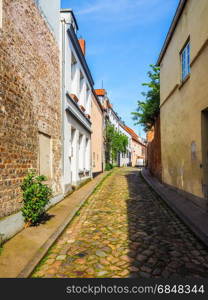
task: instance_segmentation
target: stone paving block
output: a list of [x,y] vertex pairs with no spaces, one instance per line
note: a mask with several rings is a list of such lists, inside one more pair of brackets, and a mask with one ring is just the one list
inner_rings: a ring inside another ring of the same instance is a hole
[[[60,239],[61,243],[58,248],[54,245],[57,257],[60,257],[63,250],[68,244],[67,257],[64,261],[57,261],[59,265],[50,264],[50,270],[46,269],[44,273],[44,263],[40,268],[33,276],[45,277],[45,274],[56,277],[66,273],[68,277],[77,277],[86,278],[99,277],[122,278],[171,278],[171,276],[191,276],[208,278],[208,249],[196,239],[194,235],[172,212],[163,201],[162,199],[154,194],[143,180],[139,174],[138,169],[130,168],[119,169],[105,180],[99,190],[90,197],[87,204],[69,226]],[[55,259],[50,254],[50,259]]]
[[65,260],[66,256],[67,255],[60,255],[56,257],[56,260],[60,260],[61,261]]

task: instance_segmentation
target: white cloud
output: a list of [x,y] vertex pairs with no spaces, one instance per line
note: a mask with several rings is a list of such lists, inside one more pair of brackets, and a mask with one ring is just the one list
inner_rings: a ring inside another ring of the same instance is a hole
[[83,17],[89,18],[89,20],[96,20],[100,22],[105,23],[109,25],[114,24],[115,27],[122,23],[126,26],[131,26],[139,24],[146,24],[154,22],[158,20],[158,18],[164,17],[166,13],[172,9],[172,5],[175,5],[175,0],[167,0],[165,1],[157,0],[98,0],[87,0],[84,5],[77,10],[77,14]]

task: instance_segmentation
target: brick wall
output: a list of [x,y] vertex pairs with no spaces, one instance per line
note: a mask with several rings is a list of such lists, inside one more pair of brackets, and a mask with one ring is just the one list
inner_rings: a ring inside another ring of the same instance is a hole
[[29,168],[39,169],[38,160],[39,145],[38,138],[38,132],[41,131],[51,137],[52,160],[52,177],[51,184],[55,195],[61,192],[60,180],[61,152],[60,85],[59,54],[59,50],[54,38],[43,18],[41,16],[33,0],[3,0],[3,25],[0,31],[0,133],[0,217],[6,216],[18,211],[21,206],[21,200],[20,185]]
[[162,174],[161,155],[161,145],[160,126],[160,118],[158,117],[152,130],[147,133],[147,139],[148,143],[147,148],[147,166],[151,173],[161,181],[162,179]]

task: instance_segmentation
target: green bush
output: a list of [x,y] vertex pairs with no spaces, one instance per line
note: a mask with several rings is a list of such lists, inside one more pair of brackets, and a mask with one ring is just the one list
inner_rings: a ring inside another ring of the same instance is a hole
[[110,163],[106,163],[105,170],[108,171],[112,169],[113,167],[114,166]]
[[44,175],[37,176],[34,171],[32,171],[28,173],[28,174],[24,179],[21,188],[23,192],[23,206],[21,210],[24,218],[25,223],[28,225],[36,225],[44,213],[45,211],[45,207],[49,202],[50,199],[52,195],[52,191],[51,188],[41,182],[48,180],[47,179]]

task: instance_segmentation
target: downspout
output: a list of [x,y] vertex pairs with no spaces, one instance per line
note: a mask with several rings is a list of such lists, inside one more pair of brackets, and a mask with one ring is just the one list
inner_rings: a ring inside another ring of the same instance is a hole
[[62,90],[62,127],[62,179],[63,193],[64,191],[64,138],[65,140],[64,133],[64,123],[65,105],[65,20],[61,20],[62,24],[62,42],[61,40],[62,46],[62,67],[61,65],[62,71],[62,80],[61,84]]

